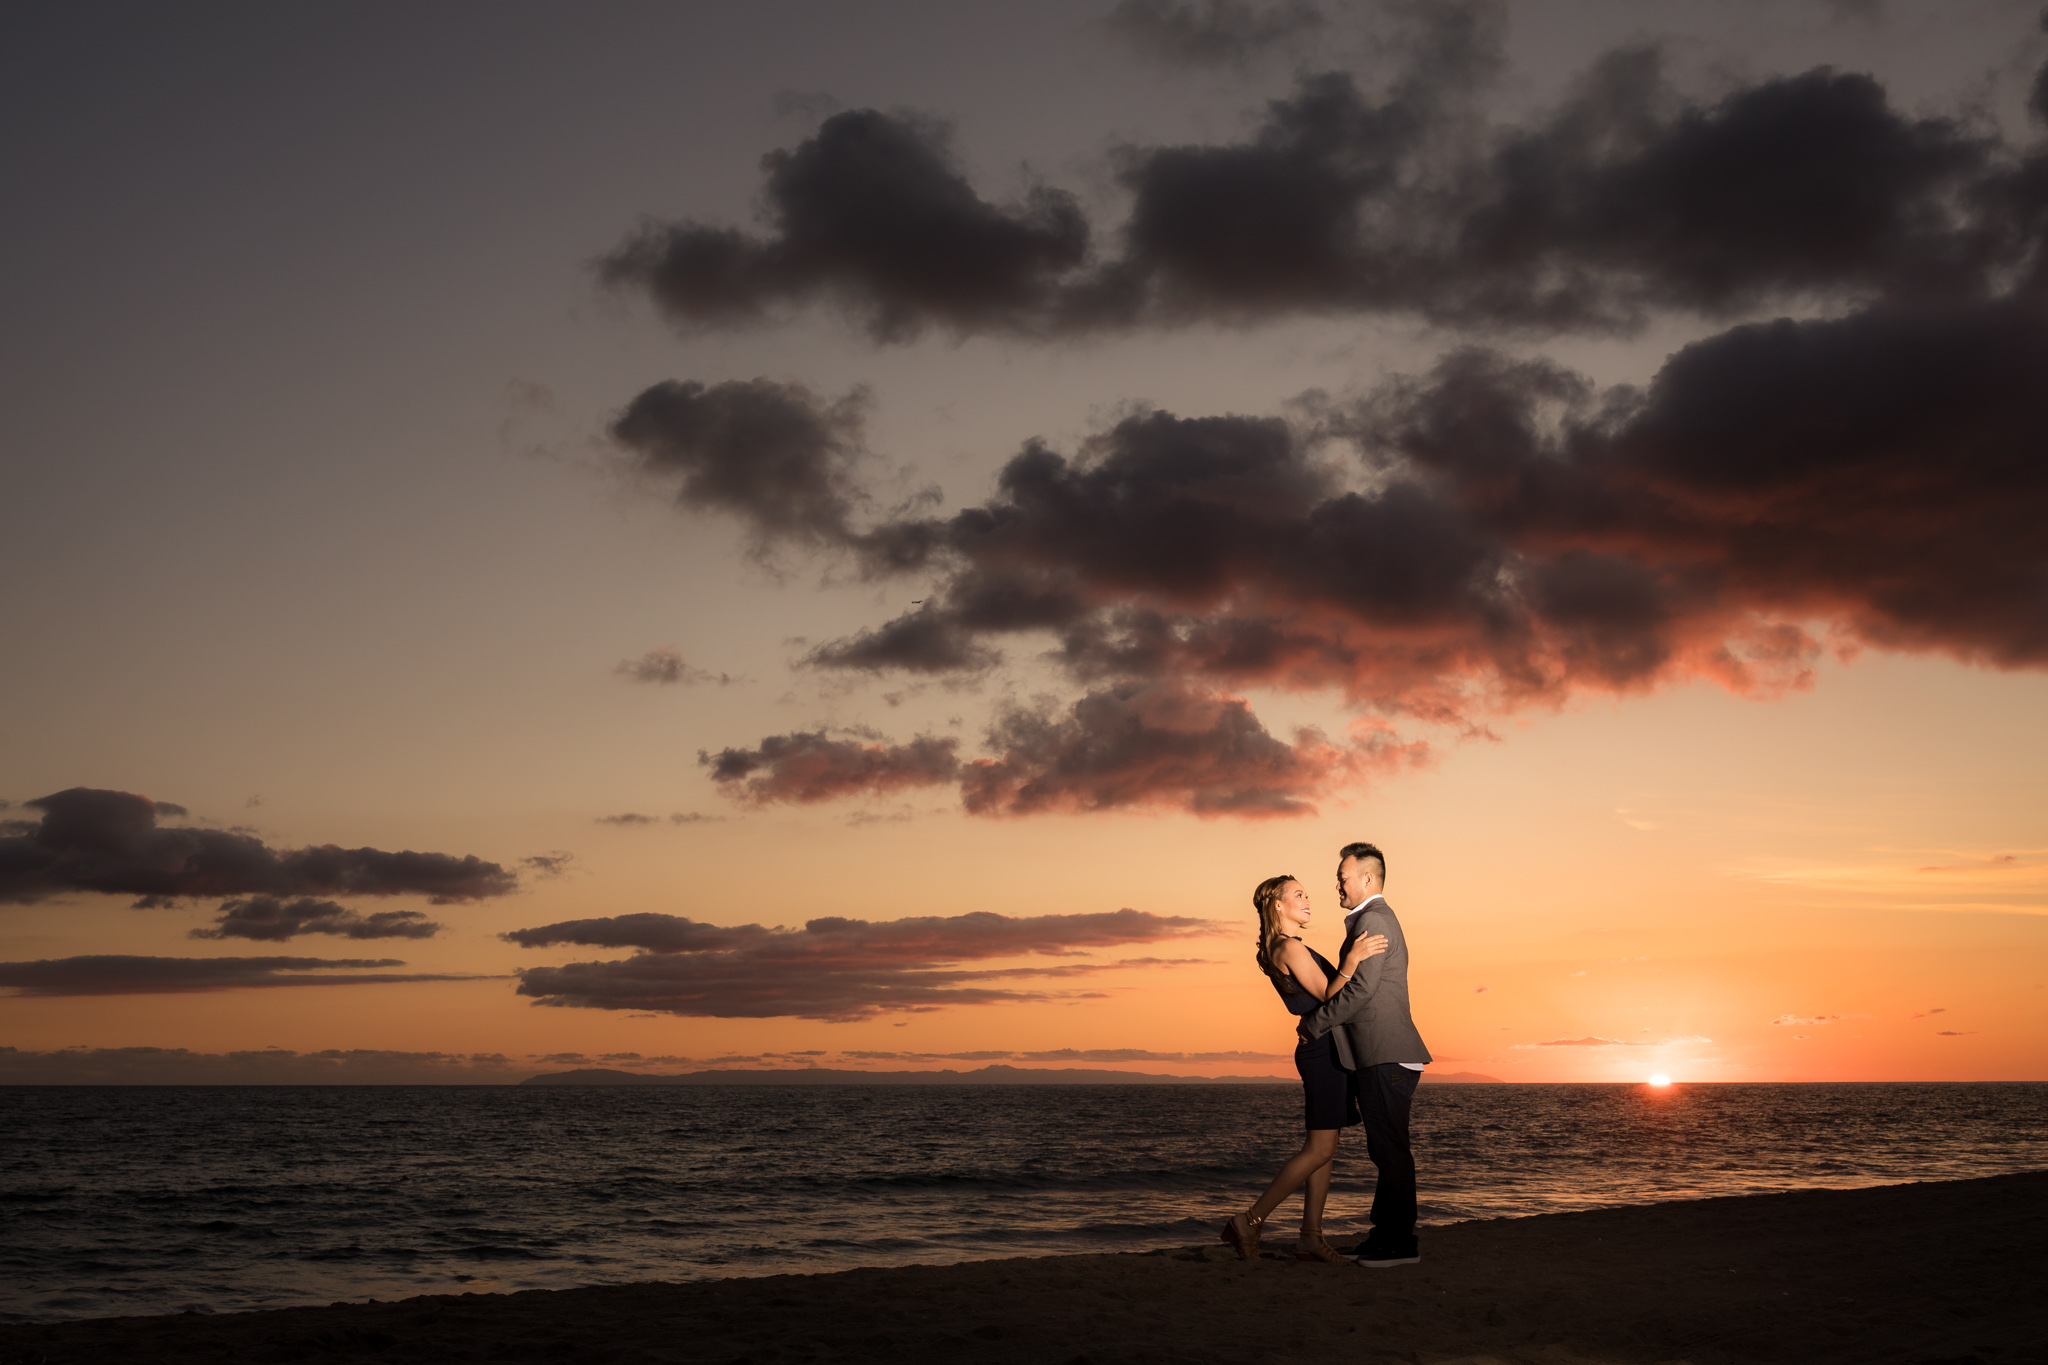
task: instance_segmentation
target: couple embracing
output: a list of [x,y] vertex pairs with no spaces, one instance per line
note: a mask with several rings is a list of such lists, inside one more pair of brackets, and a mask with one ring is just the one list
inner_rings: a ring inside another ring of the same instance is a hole
[[1364,1123],[1368,1155],[1378,1169],[1369,1236],[1354,1258],[1362,1266],[1382,1268],[1419,1262],[1415,1168],[1409,1138],[1411,1101],[1430,1056],[1410,1017],[1407,980],[1408,952],[1399,922],[1385,899],[1386,857],[1373,843],[1352,843],[1341,849],[1337,877],[1345,917],[1343,948],[1335,965],[1302,941],[1312,915],[1308,893],[1297,879],[1283,875],[1261,882],[1252,897],[1259,916],[1258,964],[1299,1022],[1295,1060],[1304,1088],[1306,1138],[1302,1147],[1248,1211],[1231,1216],[1220,1234],[1244,1260],[1256,1260],[1262,1222],[1294,1190],[1306,1185],[1298,1259],[1336,1263],[1347,1260],[1324,1239],[1320,1228],[1340,1129]]

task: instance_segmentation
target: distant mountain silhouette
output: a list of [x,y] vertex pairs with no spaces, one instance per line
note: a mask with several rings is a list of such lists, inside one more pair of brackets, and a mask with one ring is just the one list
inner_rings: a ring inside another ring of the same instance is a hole
[[[534,1075],[522,1085],[787,1085],[962,1084],[985,1085],[1052,1084],[1172,1084],[1293,1083],[1294,1077],[1269,1076],[1209,1078],[1100,1069],[1058,1068],[1021,1068],[1003,1064],[995,1064],[969,1071],[871,1071],[825,1068],[770,1070],[704,1070],[684,1073],[648,1074],[597,1068]],[[1432,1082],[1499,1083],[1498,1078],[1469,1072],[1441,1074],[1426,1073],[1425,1079]]]
[[665,1074],[641,1074],[609,1069],[587,1069],[536,1075],[520,1083],[526,1085],[715,1085],[924,1084],[1041,1084],[1274,1083],[1294,1079],[1276,1076],[1208,1078],[1097,1069],[1059,1068],[1032,1069],[996,1064],[969,1071],[872,1071],[826,1068],[767,1070],[724,1069]]

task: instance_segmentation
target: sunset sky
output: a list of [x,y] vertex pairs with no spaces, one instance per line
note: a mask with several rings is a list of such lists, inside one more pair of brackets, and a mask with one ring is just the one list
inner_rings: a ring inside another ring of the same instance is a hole
[[1416,1020],[1439,1065],[1516,1081],[2048,1079],[2048,21],[2038,0],[1057,1],[1012,5],[765,3],[746,5],[28,5],[0,46],[0,289],[0,641],[0,1081],[503,1080],[574,1066],[1104,1067],[1188,1075],[1289,1076],[1290,1020],[1252,964],[1254,884],[1299,873],[1315,900],[1311,943],[1336,951],[1335,849],[1373,839],[1410,942]]

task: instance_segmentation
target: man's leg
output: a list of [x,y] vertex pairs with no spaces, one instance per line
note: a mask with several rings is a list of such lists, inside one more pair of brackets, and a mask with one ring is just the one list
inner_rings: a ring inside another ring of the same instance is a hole
[[1409,1132],[1412,1101],[1421,1073],[1396,1064],[1383,1064],[1362,1069],[1357,1075],[1369,1156],[1378,1170],[1375,1194],[1369,1216],[1373,1226],[1367,1241],[1372,1248],[1399,1253],[1415,1244],[1417,1215],[1416,1177]]

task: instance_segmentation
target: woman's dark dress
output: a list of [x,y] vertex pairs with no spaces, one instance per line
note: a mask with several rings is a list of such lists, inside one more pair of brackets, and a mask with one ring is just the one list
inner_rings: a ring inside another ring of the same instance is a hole
[[[1308,1130],[1333,1129],[1356,1125],[1361,1121],[1351,1075],[1338,1064],[1333,1037],[1327,1034],[1313,1041],[1299,1043],[1294,1053],[1297,1070],[1303,1080],[1305,1125]],[[1322,1003],[1290,978],[1277,976],[1270,978],[1291,1013],[1298,1017],[1311,1013]],[[1334,966],[1312,948],[1308,950],[1327,980],[1336,975]]]

